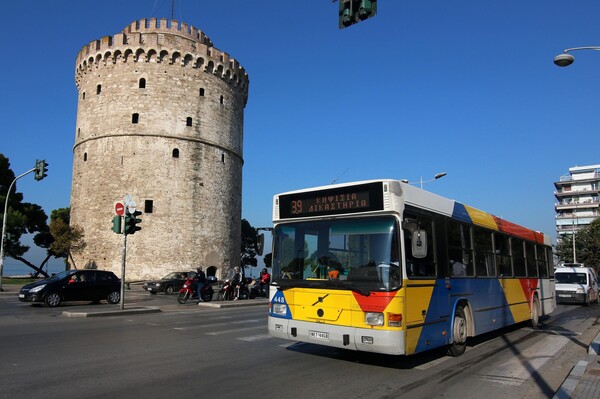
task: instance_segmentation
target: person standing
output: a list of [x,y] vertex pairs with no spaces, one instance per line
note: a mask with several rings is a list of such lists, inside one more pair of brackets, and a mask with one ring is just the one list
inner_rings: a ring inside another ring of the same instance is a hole
[[269,285],[271,277],[266,268],[263,268],[260,275],[260,289],[265,291],[264,292],[266,293],[266,297],[269,297]]
[[197,287],[196,287],[198,298],[198,303],[199,305],[202,301],[203,303],[202,296],[202,288],[205,286],[206,282],[206,276],[201,266],[200,265],[197,269],[195,279],[196,279]]

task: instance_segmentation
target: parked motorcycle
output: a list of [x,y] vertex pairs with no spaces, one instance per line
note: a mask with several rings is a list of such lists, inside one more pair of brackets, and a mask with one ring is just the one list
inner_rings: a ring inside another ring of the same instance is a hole
[[[197,282],[192,278],[188,278],[185,282],[183,286],[179,291],[178,298],[178,302],[181,304],[185,304],[188,300],[193,299],[198,299],[198,296],[196,292]],[[201,295],[202,301],[208,302],[212,300],[214,293],[212,285],[216,280],[215,276],[211,276],[207,278],[207,283],[202,287],[201,291]]]

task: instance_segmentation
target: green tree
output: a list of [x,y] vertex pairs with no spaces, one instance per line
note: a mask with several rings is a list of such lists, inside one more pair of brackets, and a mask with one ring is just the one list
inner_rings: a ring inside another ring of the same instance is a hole
[[[593,267],[596,271],[600,271],[600,218],[594,220],[591,224],[577,231],[575,235],[576,255],[576,259],[578,263],[582,263],[589,267]],[[558,241],[556,249],[559,260],[568,263],[573,262],[573,239],[569,236]]]
[[[24,234],[34,234],[33,241],[37,246],[48,249],[52,240],[47,223],[47,216],[43,210],[39,205],[30,203],[23,202],[23,194],[17,192],[17,184],[15,183],[8,198],[5,232],[4,243],[4,255],[19,261],[36,271],[36,274],[41,274],[48,278],[48,274],[42,269],[49,257],[38,267],[23,257],[30,248],[20,242]],[[15,173],[11,170],[9,159],[0,153],[0,204],[4,205],[6,200],[9,187],[15,178]],[[4,208],[2,206],[0,215],[3,219]]]
[[251,226],[249,222],[245,219],[243,219],[241,229],[242,234],[241,241],[241,267],[250,266],[257,266],[258,262],[256,258],[257,254],[257,249],[258,237],[257,230]]
[[77,253],[83,250],[86,245],[83,230],[80,226],[70,226],[70,208],[60,208],[51,212],[50,230],[53,240],[51,244],[49,253],[58,258],[64,258],[67,269],[70,269],[69,264],[69,258],[72,263],[73,267],[77,268],[71,253]]

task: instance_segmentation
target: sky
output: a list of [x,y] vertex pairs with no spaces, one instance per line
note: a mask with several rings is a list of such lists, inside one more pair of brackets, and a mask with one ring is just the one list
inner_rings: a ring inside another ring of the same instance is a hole
[[[573,52],[575,63],[567,68],[556,67],[551,60],[568,47],[600,45],[599,0],[412,1],[378,0],[378,15],[343,30],[338,29],[338,3],[330,0],[287,1],[283,0],[175,0],[173,16],[203,31],[217,47],[239,61],[250,77],[250,90],[244,118],[243,216],[254,227],[272,226],[272,195],[295,189],[377,178],[407,179],[412,182],[427,181],[442,171],[447,176],[425,184],[423,188],[555,237],[553,184],[572,167],[600,163],[598,144],[600,125],[600,54],[590,50]],[[33,168],[37,158],[49,162],[48,178],[38,182],[29,174],[16,182],[25,201],[40,204],[49,216],[52,210],[69,206],[78,94],[74,78],[76,55],[86,43],[119,33],[133,21],[143,18],[171,18],[171,0],[33,0],[0,1],[0,152],[9,158],[15,176]]]

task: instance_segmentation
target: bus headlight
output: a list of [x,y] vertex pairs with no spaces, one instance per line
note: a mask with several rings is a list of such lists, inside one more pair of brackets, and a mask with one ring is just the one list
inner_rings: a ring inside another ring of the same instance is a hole
[[272,306],[272,313],[277,315],[284,316],[285,316],[287,312],[286,308],[287,308],[285,304],[274,303]]
[[365,315],[365,322],[367,325],[374,326],[383,326],[384,324],[384,317],[383,313],[367,312]]

